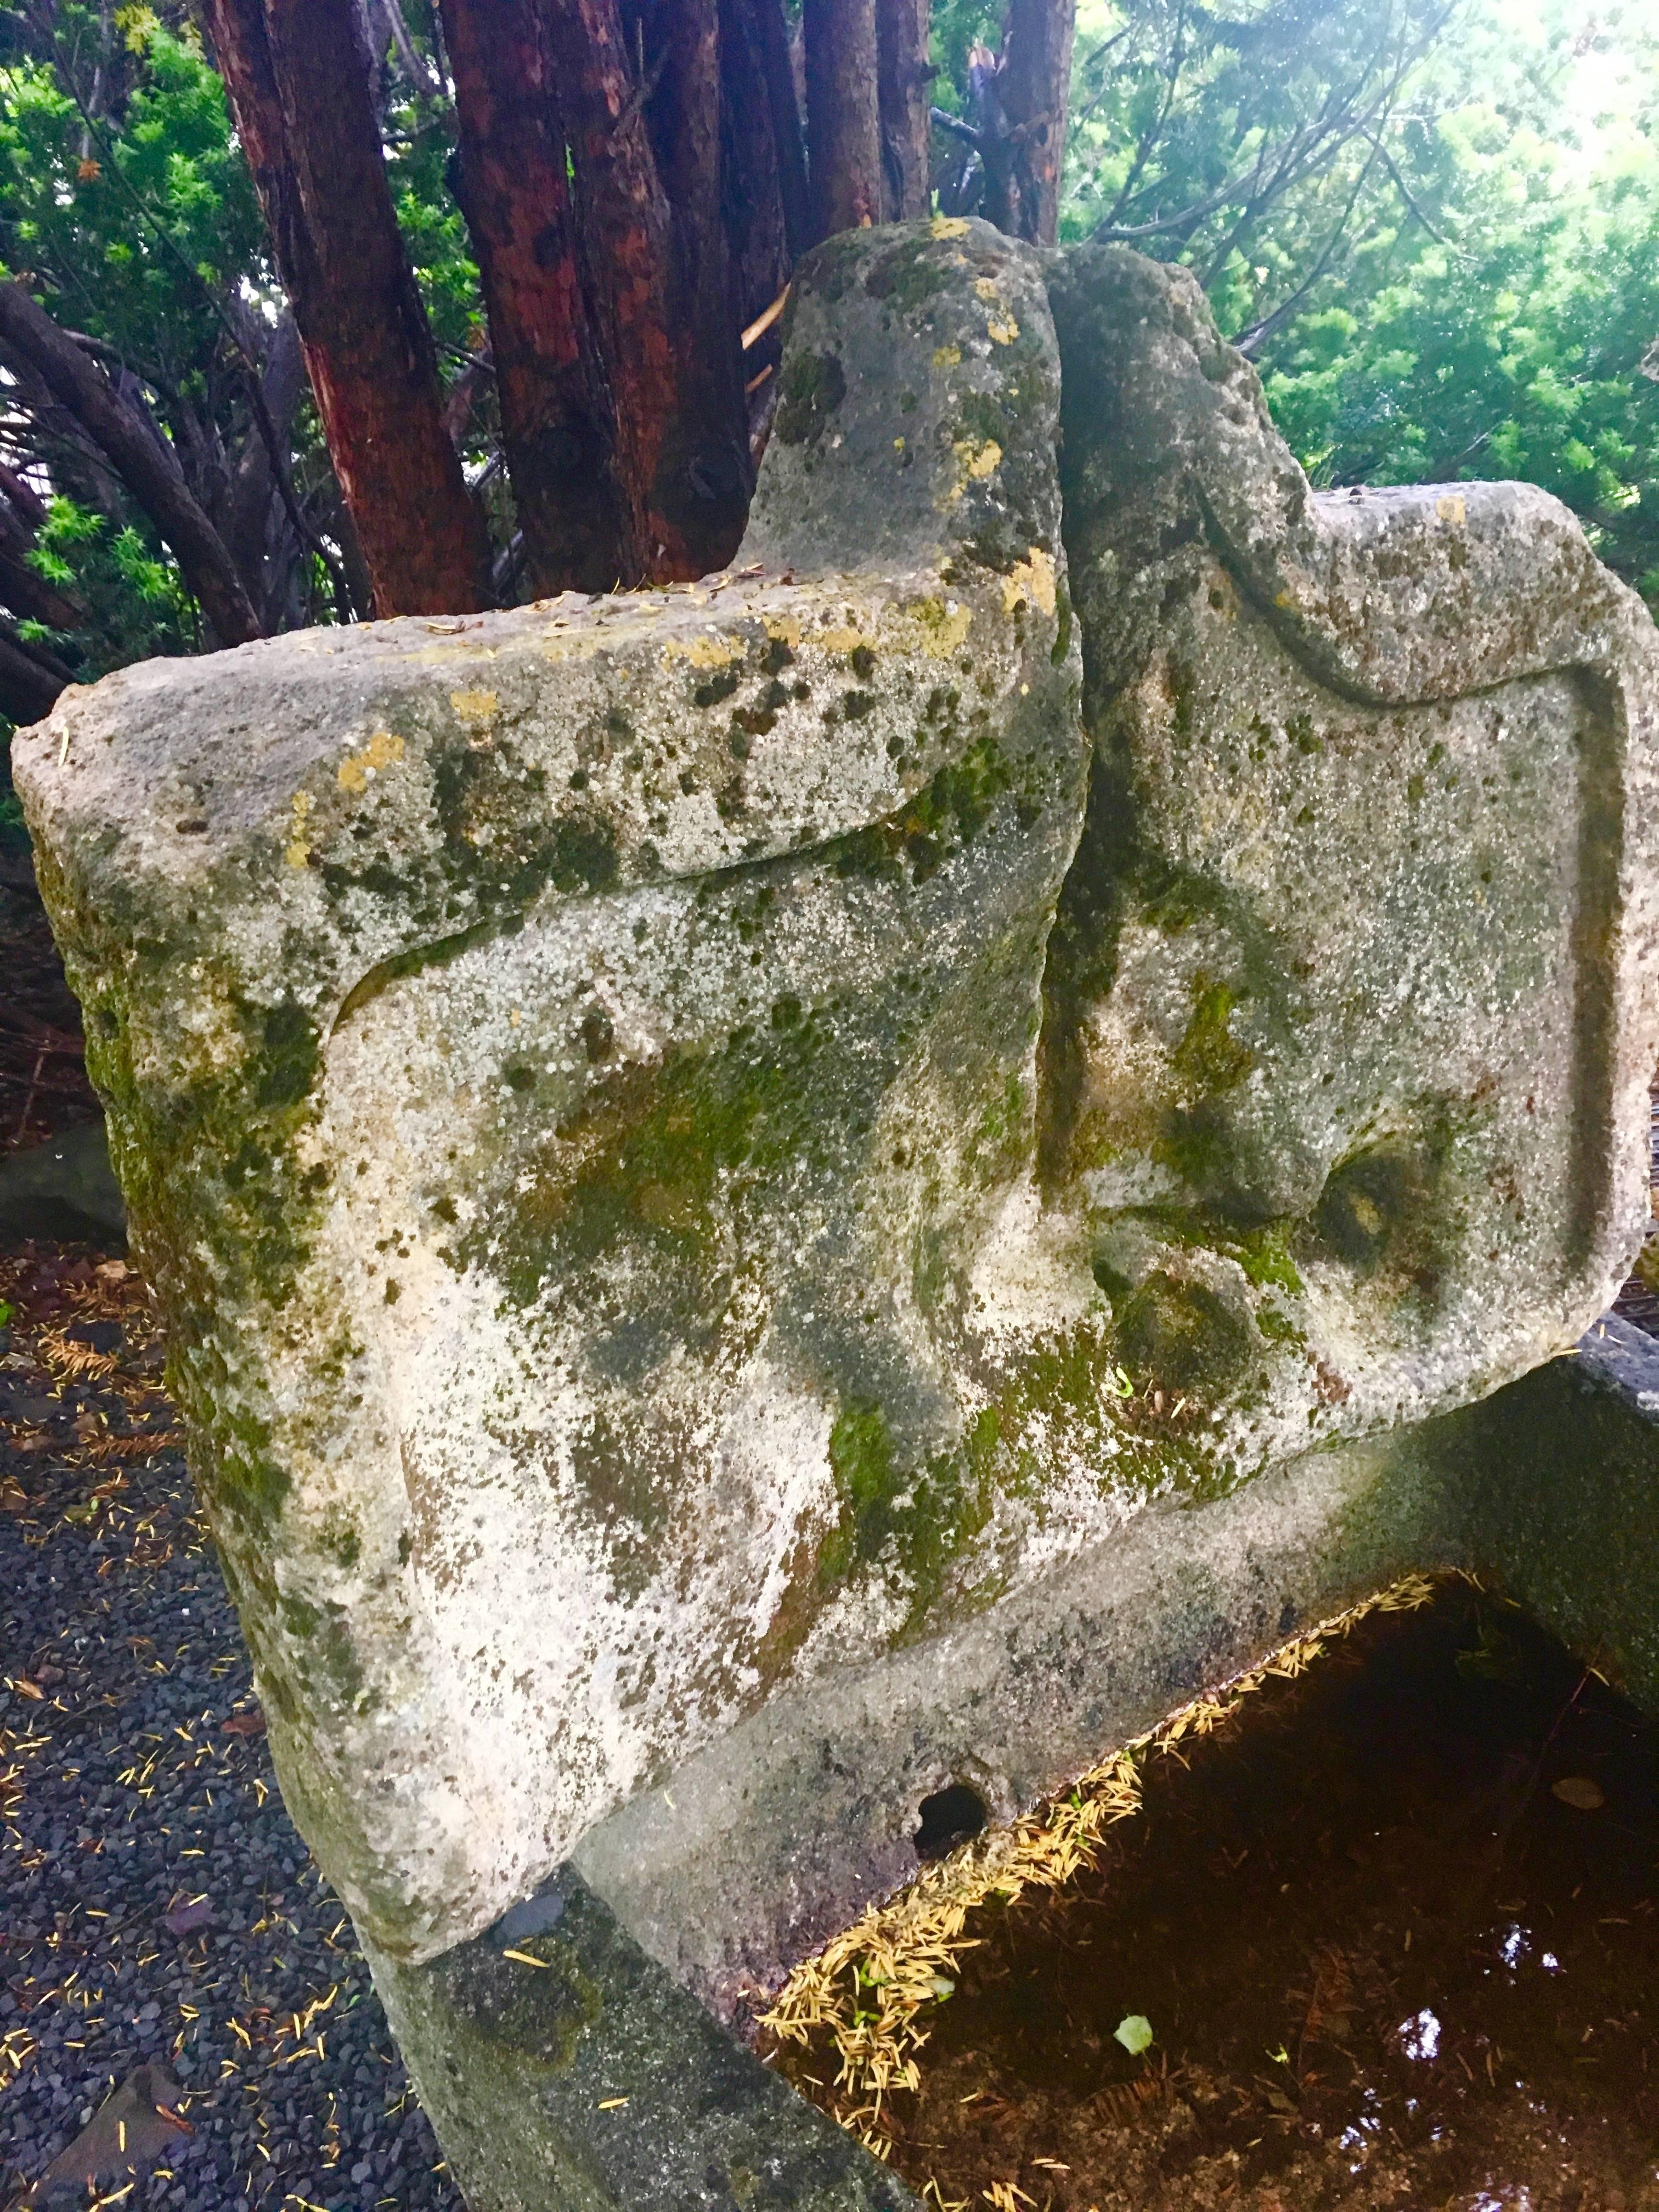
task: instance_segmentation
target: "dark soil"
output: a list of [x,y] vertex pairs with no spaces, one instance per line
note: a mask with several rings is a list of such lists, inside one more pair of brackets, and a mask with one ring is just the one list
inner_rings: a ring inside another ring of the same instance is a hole
[[[967,1932],[978,1942],[922,2055],[922,2089],[893,2105],[894,2161],[930,2200],[1072,2212],[1359,2212],[1385,2206],[1487,2212],[1656,2212],[1659,2203],[1659,1732],[1514,1609],[1455,1583],[1421,1613],[1373,1615],[1297,1682],[1269,1684],[1217,1735],[1149,1761],[1144,1815],[1113,1829],[1097,1869],[1060,1894],[975,1915]],[[1134,2014],[1149,2021],[1156,2040],[1133,2058],[1115,2033]]]
[[138,1278],[85,1250],[32,1252],[0,1263],[0,1298],[16,1309],[0,1334],[0,2207],[53,2167],[70,2205],[115,2202],[135,2160],[143,2176],[122,2203],[220,2212],[240,2206],[460,2212],[433,2135],[413,2099],[346,1917],[283,1811],[252,1690],[249,1662],[179,1455],[149,1298]]

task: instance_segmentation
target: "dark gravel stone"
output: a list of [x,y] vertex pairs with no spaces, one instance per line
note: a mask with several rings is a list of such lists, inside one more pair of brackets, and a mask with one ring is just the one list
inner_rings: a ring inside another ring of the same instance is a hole
[[[28,1249],[0,1264],[0,1297],[16,1307],[0,1393],[0,2206],[41,2178],[141,2065],[164,2067],[180,2086],[179,2112],[189,2125],[123,2202],[123,2212],[166,2205],[202,2212],[306,2203],[342,2212],[464,2212],[429,2126],[415,2100],[346,1916],[285,1816],[264,1736],[223,1725],[256,1711],[248,1657],[179,1453],[172,1411],[156,1389],[157,1332],[138,1278],[99,1276],[97,1253]],[[115,1352],[118,1373],[66,1389],[40,1334],[46,1323],[82,1352]],[[83,1447],[64,1417],[83,1409],[102,1420],[106,1443]],[[53,1432],[44,1446],[18,1399],[50,1407]],[[152,1428],[169,1442],[146,1458],[141,1433]]]

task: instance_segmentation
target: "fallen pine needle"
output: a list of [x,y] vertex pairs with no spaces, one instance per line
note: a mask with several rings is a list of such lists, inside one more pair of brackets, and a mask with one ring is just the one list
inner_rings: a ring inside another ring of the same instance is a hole
[[916,2054],[927,2040],[929,2008],[956,1978],[962,1955],[976,1943],[963,1932],[969,1915],[994,1897],[1011,1904],[1026,1890],[1055,1891],[1094,1862],[1106,1828],[1141,1811],[1141,1767],[1152,1751],[1177,1756],[1180,1743],[1211,1734],[1269,1680],[1293,1680],[1321,1656],[1328,1644],[1373,1613],[1413,1610],[1430,1601],[1436,1586],[1426,1576],[1412,1575],[1315,1627],[1189,1703],[1085,1773],[1069,1790],[1006,1826],[986,1832],[921,1871],[902,1892],[878,1905],[793,1970],[757,2024],[782,2042],[806,2046],[815,2031],[827,2030],[841,2063],[833,2117],[880,2157],[891,2148],[881,2130],[883,2101],[895,2089],[917,2090],[921,2081]]

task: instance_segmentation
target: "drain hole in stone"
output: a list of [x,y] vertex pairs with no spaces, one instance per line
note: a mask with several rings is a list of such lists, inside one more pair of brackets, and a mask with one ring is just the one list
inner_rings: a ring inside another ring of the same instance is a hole
[[966,1784],[955,1784],[923,1799],[920,1806],[920,1825],[913,1838],[918,1858],[925,1862],[943,1857],[956,1845],[979,1834],[988,1824],[987,1806],[975,1790]]

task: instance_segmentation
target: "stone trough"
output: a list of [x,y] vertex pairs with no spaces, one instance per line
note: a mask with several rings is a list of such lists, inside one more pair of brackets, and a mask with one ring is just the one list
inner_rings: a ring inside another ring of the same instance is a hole
[[1647,1091],[1659,1046],[1659,635],[1557,501],[1512,483],[1313,494],[1188,276],[1110,247],[1038,256],[975,222],[841,237],[802,269],[750,533],[730,574],[675,590],[300,634],[72,690],[13,755],[46,897],[77,992],[137,1250],[164,1304],[196,1474],[252,1649],[288,1806],[350,1911],[422,2097],[475,2212],[563,2207],[899,2207],[903,2185],[756,2060],[742,2032],[793,1964],[913,1872],[923,1803],[951,1790],[1009,1819],[1212,1681],[1405,1570],[1462,1564],[1494,1576],[1645,1698],[1659,1704],[1651,1355],[1621,1323],[1563,1361],[1624,1277],[1647,1218]]

